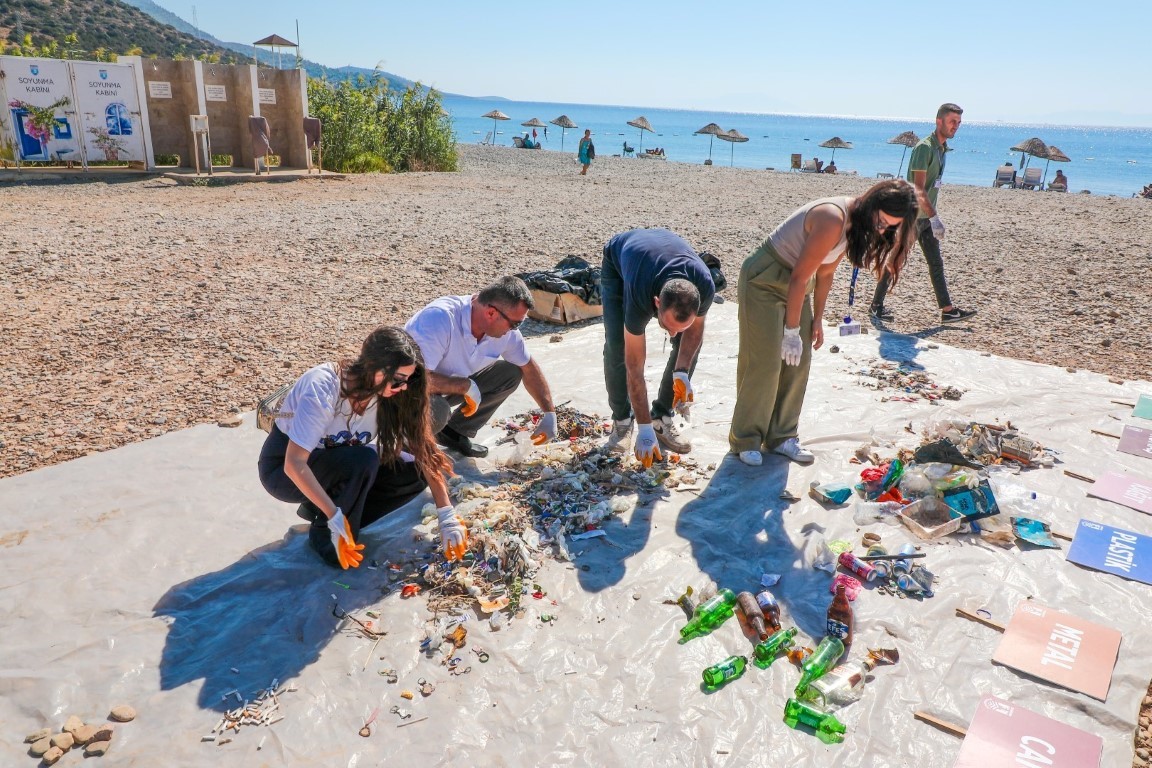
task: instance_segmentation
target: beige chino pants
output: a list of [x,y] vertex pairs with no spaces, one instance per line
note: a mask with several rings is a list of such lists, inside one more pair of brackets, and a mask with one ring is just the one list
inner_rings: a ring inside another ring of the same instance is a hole
[[792,272],[766,240],[742,265],[738,285],[739,348],[737,374],[737,396],[730,433],[730,446],[734,453],[751,450],[770,451],[788,439],[798,436],[798,426],[811,364],[812,293],[815,283],[814,279],[807,284],[800,320],[800,334],[805,348],[799,366],[788,366],[780,359],[788,288]]

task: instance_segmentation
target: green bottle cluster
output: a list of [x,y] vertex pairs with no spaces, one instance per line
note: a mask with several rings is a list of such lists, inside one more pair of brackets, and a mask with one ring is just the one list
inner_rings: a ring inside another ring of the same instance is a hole
[[680,631],[681,643],[699,635],[707,634],[720,626],[733,615],[733,610],[736,603],[736,595],[730,590],[722,587],[713,597],[698,605],[692,618]]
[[842,742],[847,728],[834,716],[821,711],[813,706],[791,697],[786,703],[784,715],[784,721],[790,728],[796,728],[798,724],[806,725],[814,729],[817,737],[826,744]]
[[755,645],[754,650],[754,664],[759,668],[764,669],[770,666],[780,655],[788,650],[793,644],[797,629],[793,627],[785,630],[778,630],[767,639]]

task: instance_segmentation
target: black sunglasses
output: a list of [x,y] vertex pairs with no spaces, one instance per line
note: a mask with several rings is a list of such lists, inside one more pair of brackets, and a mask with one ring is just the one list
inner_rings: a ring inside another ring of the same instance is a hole
[[524,321],[524,319],[514,321],[498,307],[492,304],[487,305],[496,311],[506,322],[512,330],[514,330],[520,327]]

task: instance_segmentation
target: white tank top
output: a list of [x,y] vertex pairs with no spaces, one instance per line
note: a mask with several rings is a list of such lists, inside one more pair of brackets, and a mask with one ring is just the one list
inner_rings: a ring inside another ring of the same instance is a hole
[[808,235],[804,230],[806,216],[813,207],[824,204],[831,204],[841,209],[845,219],[839,240],[824,259],[823,264],[833,263],[843,254],[847,247],[846,234],[848,226],[847,208],[853,198],[844,196],[817,199],[801,207],[792,214],[769,235],[768,240],[779,256],[791,267],[795,267],[798,262]]

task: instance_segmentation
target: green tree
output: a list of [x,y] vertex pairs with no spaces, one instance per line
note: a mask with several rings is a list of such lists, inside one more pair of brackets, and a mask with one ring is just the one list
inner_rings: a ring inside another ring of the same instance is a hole
[[453,171],[457,169],[456,149],[449,118],[443,110],[440,94],[432,89],[426,90],[418,83],[401,92],[391,90],[384,79],[377,75],[333,85],[326,80],[309,79],[308,94],[311,114],[320,118],[324,126],[324,163],[326,168],[342,172]]

